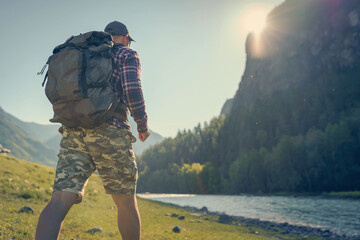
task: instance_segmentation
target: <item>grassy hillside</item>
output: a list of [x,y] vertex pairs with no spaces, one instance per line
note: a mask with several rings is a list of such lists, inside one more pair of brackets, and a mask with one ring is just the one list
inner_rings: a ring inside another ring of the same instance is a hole
[[[11,156],[0,155],[0,239],[34,239],[37,220],[42,210],[50,198],[54,173],[54,169],[29,162],[19,160]],[[256,228],[249,229],[247,227],[221,224],[217,222],[217,217],[196,214],[177,208],[143,199],[138,199],[142,222],[142,239],[266,239],[300,239],[300,237],[286,237]],[[121,239],[116,226],[116,209],[109,195],[105,194],[99,177],[95,175],[89,181],[84,200],[81,204],[74,206],[67,217],[62,231],[60,239]],[[32,208],[35,213],[22,213],[18,211],[26,205]],[[102,233],[91,234],[86,231],[97,226],[102,229]],[[185,220],[180,220],[167,215],[174,213],[185,216]],[[172,228],[177,225],[181,228],[181,233],[173,233]],[[258,234],[254,234],[256,230]]]
[[50,166],[55,166],[57,157],[57,152],[41,143],[30,136],[21,128],[15,124],[0,107],[0,143],[6,148],[10,149],[13,155],[19,158],[28,160],[29,161],[35,162]]
[[[56,136],[58,136],[61,134],[58,132],[58,128],[62,125],[58,124],[51,124],[49,121],[49,124],[40,124],[33,122],[25,122],[15,117],[8,113],[4,112],[4,110],[2,110],[5,115],[11,122],[19,127],[23,130],[30,136],[34,139],[35,139],[43,143]],[[54,148],[58,150],[58,147]]]

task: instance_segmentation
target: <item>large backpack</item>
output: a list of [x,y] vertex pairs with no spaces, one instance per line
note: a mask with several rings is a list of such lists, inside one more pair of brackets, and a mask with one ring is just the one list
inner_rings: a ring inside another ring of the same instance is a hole
[[49,68],[44,80],[43,87],[47,79],[45,90],[46,95],[53,106],[54,116],[49,122],[57,122],[69,127],[94,127],[104,122],[114,115],[115,110],[118,104],[118,99],[111,87],[109,81],[111,77],[113,66],[111,55],[111,49],[113,45],[112,38],[110,34],[103,32],[92,31],[69,38],[65,43],[58,46],[53,50],[53,55],[50,56],[47,62]]

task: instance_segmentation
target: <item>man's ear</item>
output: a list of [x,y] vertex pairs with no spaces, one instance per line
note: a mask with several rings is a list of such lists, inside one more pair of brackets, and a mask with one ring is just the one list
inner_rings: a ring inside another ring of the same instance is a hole
[[113,38],[113,42],[118,43],[119,43],[123,44],[124,40],[124,36],[118,35],[113,35],[112,38]]

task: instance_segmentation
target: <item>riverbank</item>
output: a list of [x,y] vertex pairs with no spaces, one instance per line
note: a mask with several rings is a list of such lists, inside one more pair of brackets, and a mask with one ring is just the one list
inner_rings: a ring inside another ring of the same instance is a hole
[[[286,222],[280,223],[269,221],[265,221],[258,219],[254,219],[237,216],[232,216],[221,213],[215,212],[207,212],[208,215],[218,216],[219,220],[217,221],[229,224],[236,225],[240,224],[247,227],[257,227],[265,229],[270,231],[277,232],[287,235],[298,235],[304,238],[311,237],[315,237],[313,236],[319,237],[323,239],[340,240],[359,240],[360,236],[354,237],[343,235],[339,235],[331,232],[331,231],[319,228],[315,228],[306,226],[299,226],[290,224]],[[205,209],[195,209],[188,207],[186,209],[198,212],[203,212]]]
[[170,204],[163,203],[138,197],[139,201],[139,207],[143,225],[143,239],[183,239],[200,240],[216,239],[221,240],[226,239],[237,240],[278,239],[276,240],[291,239],[311,239],[316,240],[321,238],[310,236],[304,236],[292,234],[291,233],[285,234],[280,231],[274,231],[260,227],[255,225],[249,226],[239,223],[232,222],[231,224],[227,223],[225,218],[223,221],[219,221],[219,215],[191,208],[185,208]]
[[[189,207],[188,206],[182,207],[178,205],[170,203],[161,203],[161,204],[173,207],[181,208],[194,214],[198,214],[204,218],[211,216],[215,221],[223,224],[235,226],[241,226],[251,230],[255,233],[258,231],[267,231],[267,237],[275,237],[277,233],[282,235],[281,239],[319,239],[342,240],[359,240],[360,236],[351,236],[341,235],[334,233],[329,230],[318,228],[306,226],[293,225],[286,222],[281,223],[269,221],[265,221],[258,219],[248,218],[236,216],[231,216],[223,213],[217,212],[211,212],[205,207],[201,208]],[[156,202],[156,200],[152,200]]]
[[[306,196],[313,197],[332,198],[352,199],[359,199],[360,201],[360,191],[345,191],[341,192],[323,192],[319,193],[315,192],[303,193],[280,192],[272,194],[273,195],[270,194],[269,196],[284,196],[303,197],[308,197]],[[260,194],[258,195],[262,196],[266,196],[268,195]]]

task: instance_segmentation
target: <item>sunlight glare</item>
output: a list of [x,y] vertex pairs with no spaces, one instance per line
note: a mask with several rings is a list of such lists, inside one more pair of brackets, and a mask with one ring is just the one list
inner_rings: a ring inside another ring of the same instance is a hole
[[247,11],[246,11],[242,18],[241,23],[241,29],[247,33],[252,32],[256,34],[258,34],[262,32],[266,26],[266,18],[269,11],[265,8],[254,8]]

